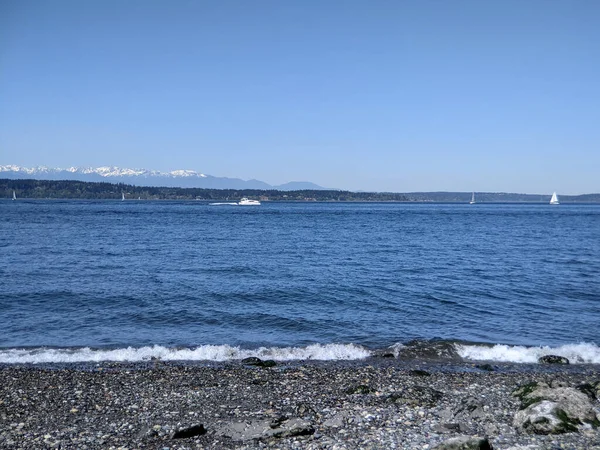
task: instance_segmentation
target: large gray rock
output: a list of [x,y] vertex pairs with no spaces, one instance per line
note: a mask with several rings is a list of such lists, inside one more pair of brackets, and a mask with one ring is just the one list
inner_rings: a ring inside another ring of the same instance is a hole
[[460,436],[448,440],[440,444],[433,449],[435,450],[493,450],[492,446],[488,439],[475,436]]
[[586,394],[572,387],[557,385],[551,386],[545,383],[532,383],[520,387],[513,394],[521,400],[520,410],[515,414],[513,425],[520,430],[537,434],[557,434],[569,432],[576,432],[586,428],[597,428],[600,424],[600,419],[589,398]]
[[262,420],[239,422],[230,422],[222,425],[216,429],[216,434],[227,437],[234,441],[244,441],[258,439],[279,438],[304,435],[309,435],[314,433],[314,429],[309,422],[299,418],[292,418],[280,420]]

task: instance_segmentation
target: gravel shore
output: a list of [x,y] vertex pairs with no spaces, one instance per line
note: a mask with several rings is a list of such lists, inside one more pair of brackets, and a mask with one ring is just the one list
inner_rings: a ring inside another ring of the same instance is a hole
[[[150,364],[125,364],[109,363],[91,366],[45,368],[5,366],[0,368],[0,448],[49,448],[78,449],[137,448],[160,449],[209,448],[354,449],[431,449],[458,436],[487,437],[493,449],[600,449],[600,428],[587,425],[575,432],[545,435],[521,431],[512,423],[522,405],[513,392],[520,386],[533,382],[564,386],[600,386],[600,372],[597,366],[570,366],[547,369],[543,366],[477,366],[466,364],[452,367],[429,365],[408,367],[393,360],[373,359],[351,363],[291,363],[262,368],[259,360],[207,365],[186,365],[157,362]],[[589,397],[596,412],[600,411],[600,403],[594,391]]]

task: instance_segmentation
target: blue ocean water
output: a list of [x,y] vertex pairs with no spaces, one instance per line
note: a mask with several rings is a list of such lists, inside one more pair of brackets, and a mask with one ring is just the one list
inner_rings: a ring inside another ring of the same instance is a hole
[[412,341],[440,340],[453,342],[460,355],[473,359],[530,360],[542,352],[566,353],[582,362],[600,362],[600,205],[473,204],[321,203],[264,203],[258,207],[212,205],[202,202],[130,201],[22,201],[0,201],[0,362],[72,361],[110,359],[143,359],[152,356],[174,359],[225,359],[257,354],[277,359],[312,358],[362,358],[375,349],[406,347]]

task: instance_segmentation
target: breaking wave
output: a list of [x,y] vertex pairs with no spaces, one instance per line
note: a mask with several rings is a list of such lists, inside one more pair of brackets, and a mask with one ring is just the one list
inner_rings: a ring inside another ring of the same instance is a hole
[[537,363],[538,358],[547,355],[553,355],[562,356],[568,359],[571,363],[582,364],[600,364],[600,347],[592,343],[580,343],[578,344],[569,344],[556,347],[543,346],[537,347],[513,346],[497,344],[492,346],[476,345],[456,344],[456,349],[459,356],[467,360],[484,361],[511,362],[516,363]]
[[315,344],[304,347],[263,347],[252,350],[244,349],[227,345],[205,345],[193,348],[171,348],[158,345],[135,348],[131,347],[114,349],[70,348],[0,349],[0,363],[16,364],[67,363],[100,362],[104,361],[127,362],[149,361],[155,358],[166,361],[211,361],[220,362],[232,360],[239,360],[249,357],[255,357],[280,361],[303,360],[358,360],[370,356],[371,352],[359,346],[352,344]]
[[[142,362],[157,359],[165,361],[199,361],[216,362],[235,361],[250,357],[280,361],[296,361],[307,360],[324,361],[359,360],[380,354],[381,350],[373,351],[356,344],[315,344],[302,347],[262,347],[254,349],[248,349],[227,345],[204,345],[196,347],[169,347],[158,345],[140,347],[108,348],[52,348],[48,347],[26,348],[10,348],[0,349],[0,364],[41,364],[64,363],[121,362]],[[413,341],[406,344],[397,344],[388,348],[396,358],[407,361],[414,360],[445,361],[490,361],[512,363],[537,363],[539,358],[546,355],[554,355],[566,357],[572,364],[600,364],[600,347],[592,343],[569,344],[556,347],[543,346],[533,347],[498,344],[494,345],[428,341]]]

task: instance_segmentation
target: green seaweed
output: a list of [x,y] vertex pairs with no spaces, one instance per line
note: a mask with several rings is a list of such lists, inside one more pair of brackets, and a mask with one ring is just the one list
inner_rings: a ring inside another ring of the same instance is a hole
[[513,396],[520,398],[524,396],[526,396],[535,390],[538,386],[538,382],[531,382],[519,386],[514,392],[513,390]]
[[542,400],[538,397],[534,397],[532,400],[527,397],[539,386],[537,382],[531,382],[520,386],[513,391],[512,395],[518,398],[521,402],[519,409],[524,409],[532,404]]
[[559,425],[553,430],[553,434],[556,434],[570,432],[578,432],[578,425],[581,425],[581,422],[577,419],[571,419],[568,415],[564,410],[560,409],[556,409],[555,413],[557,417],[560,421],[560,425]]
[[589,383],[584,383],[577,386],[576,385],[576,389],[585,394],[592,400],[595,400],[597,397],[596,391],[596,387],[593,385]]
[[521,403],[519,407],[519,410],[523,410],[532,405],[539,402],[543,401],[545,399],[542,397],[525,397],[521,399]]

